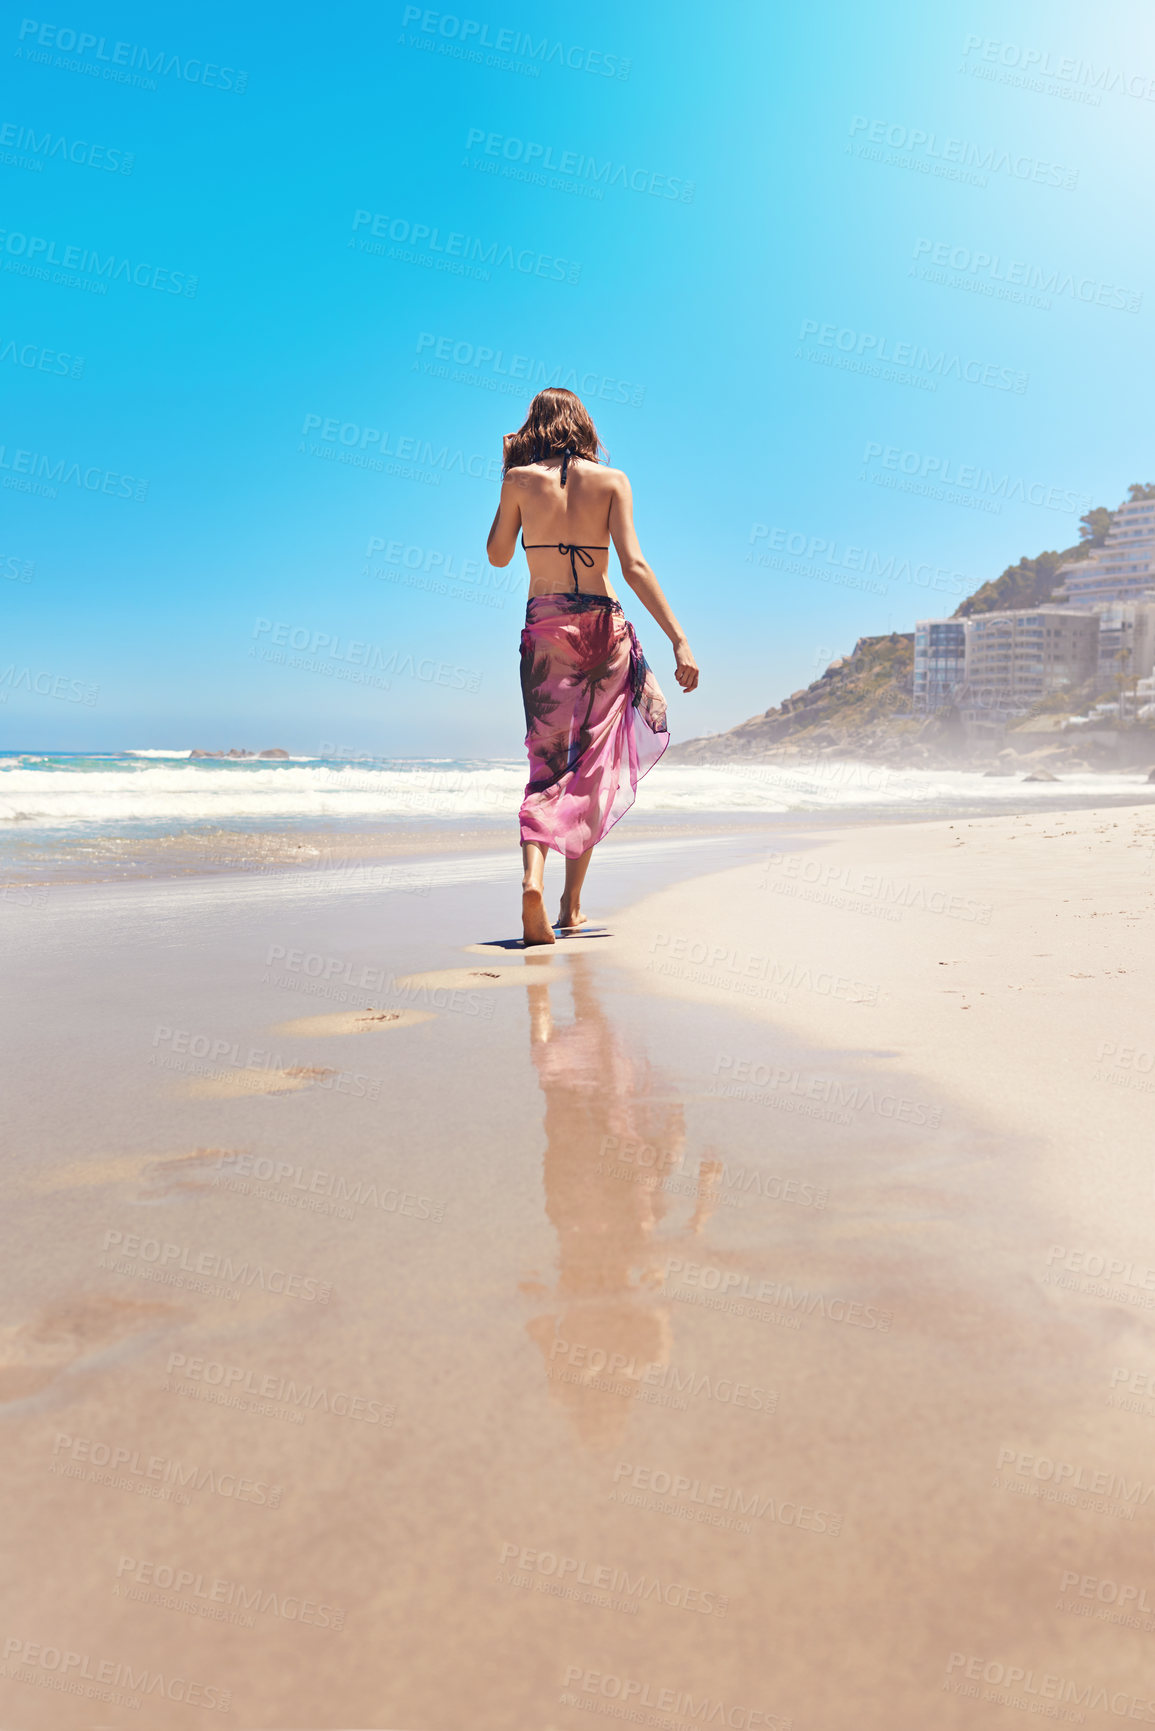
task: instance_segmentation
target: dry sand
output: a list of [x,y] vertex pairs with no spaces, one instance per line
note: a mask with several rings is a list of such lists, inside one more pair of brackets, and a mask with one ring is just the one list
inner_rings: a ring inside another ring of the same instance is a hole
[[24,982],[12,1031],[14,1124],[4,1239],[0,1389],[9,1467],[0,1724],[25,1727],[373,1727],[380,1731],[577,1731],[601,1715],[647,1724],[882,1731],[1020,1724],[1024,1714],[1155,1723],[1155,1398],[1151,978],[1155,823],[1148,810],[848,829],[755,857],[753,842],[716,849],[735,866],[638,896],[639,873],[606,855],[589,909],[611,929],[523,955],[497,939],[517,904],[513,887],[479,880],[414,896],[234,896],[224,882],[58,892],[50,921],[7,919]]

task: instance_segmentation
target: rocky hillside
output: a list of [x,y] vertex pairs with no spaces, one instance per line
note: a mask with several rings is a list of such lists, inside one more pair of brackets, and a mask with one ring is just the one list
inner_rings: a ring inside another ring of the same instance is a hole
[[923,724],[910,716],[913,669],[913,633],[897,633],[885,636],[860,638],[849,656],[836,659],[811,686],[793,693],[782,704],[722,734],[708,736],[670,747],[669,758],[687,763],[790,755],[799,750],[869,757],[892,741],[897,747],[917,735]]

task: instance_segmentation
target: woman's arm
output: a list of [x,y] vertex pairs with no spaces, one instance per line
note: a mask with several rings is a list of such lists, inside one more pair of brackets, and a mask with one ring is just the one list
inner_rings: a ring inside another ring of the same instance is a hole
[[[518,532],[521,526],[521,510],[517,495],[518,489],[514,476],[511,472],[503,478],[498,508],[487,541],[487,554],[490,564],[496,567],[504,567],[509,564],[516,550]],[[509,435],[503,439],[503,448],[508,445]]]
[[620,561],[623,578],[670,640],[674,650],[676,666],[675,679],[686,693],[695,690],[698,684],[699,670],[680,625],[675,617],[653,572],[642,555],[633,522],[632,491],[627,477],[622,473],[616,480],[610,510],[610,533]]

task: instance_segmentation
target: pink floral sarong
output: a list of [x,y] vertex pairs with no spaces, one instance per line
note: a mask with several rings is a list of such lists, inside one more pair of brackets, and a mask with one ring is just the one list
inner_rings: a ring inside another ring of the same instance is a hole
[[526,720],[530,775],[520,813],[520,837],[575,859],[601,840],[634,802],[638,780],[659,760],[668,743],[665,700],[618,601],[592,594],[567,592],[530,598],[521,639],[521,680]]

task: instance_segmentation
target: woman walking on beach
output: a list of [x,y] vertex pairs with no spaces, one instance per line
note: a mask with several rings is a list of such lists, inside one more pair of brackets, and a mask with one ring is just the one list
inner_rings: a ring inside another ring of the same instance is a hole
[[665,701],[607,577],[610,542],[617,551],[624,579],[672,642],[677,683],[687,693],[697,688],[699,671],[688,643],[639,547],[633,524],[631,487],[625,474],[600,463],[597,431],[581,399],[567,389],[549,388],[535,395],[522,428],[504,439],[504,473],[500,501],[486,545],[490,564],[504,568],[514,556],[519,529],[531,572],[526,622],[521,638],[521,676],[531,774],[519,814],[523,859],[522,931],[526,946],[556,941],[544,906],[544,863],[550,847],[565,856],[566,872],[557,929],[570,931],[585,923],[579,899],[593,848],[633,803],[638,780],[657,762],[668,744]]

